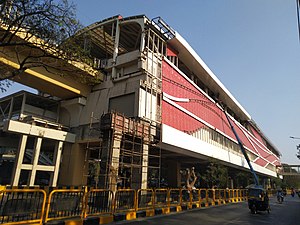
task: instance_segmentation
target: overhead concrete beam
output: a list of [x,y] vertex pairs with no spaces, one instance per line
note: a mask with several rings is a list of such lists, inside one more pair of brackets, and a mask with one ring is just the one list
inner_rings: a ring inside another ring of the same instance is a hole
[[60,141],[74,143],[75,141],[76,135],[72,133],[64,131],[47,128],[21,122],[12,120],[9,120],[4,123],[4,128],[2,129],[6,132],[10,132],[22,134],[29,135],[46,138]]
[[[91,85],[103,82],[103,73],[89,65],[83,62],[78,62],[66,59],[61,57],[62,53],[58,54],[59,50],[50,46],[42,40],[32,35],[31,38],[23,37],[28,32],[16,32],[14,35],[14,39],[16,43],[25,43],[22,45],[18,45],[18,49],[13,46],[0,47],[0,63],[2,68],[2,75],[11,70],[18,70],[20,67],[20,62],[31,56],[36,58],[36,62],[34,61],[24,66],[29,68],[19,75],[9,78],[17,82],[36,89],[45,93],[64,99],[68,99],[81,96],[87,97],[91,90]],[[8,27],[1,25],[0,30],[4,30]],[[1,78],[10,77],[9,73]],[[34,46],[36,48],[31,48],[30,46]],[[35,65],[33,68],[31,64]]]

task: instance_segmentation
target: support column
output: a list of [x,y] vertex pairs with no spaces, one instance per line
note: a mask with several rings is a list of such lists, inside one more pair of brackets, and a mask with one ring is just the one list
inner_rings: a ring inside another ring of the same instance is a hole
[[148,158],[149,146],[147,144],[143,144],[143,148],[142,163],[142,172],[141,170],[142,174],[141,181],[141,187],[139,188],[143,189],[147,189],[148,177]]
[[34,152],[34,156],[33,160],[32,169],[30,173],[30,177],[29,186],[33,186],[35,181],[36,174],[38,163],[40,152],[42,140],[43,139],[39,137],[39,138],[36,139]]
[[119,20],[117,20],[116,23],[116,31],[115,36],[114,49],[112,61],[113,65],[112,70],[112,79],[118,78],[117,77],[117,71],[116,66],[118,53],[119,43],[120,31]]
[[180,162],[174,161],[168,161],[167,164],[167,181],[169,186],[172,187],[176,187],[176,188],[181,186],[180,173]]
[[234,180],[232,179],[230,179],[230,189],[233,189],[234,187]]
[[114,193],[117,189],[117,183],[119,166],[119,162],[121,143],[122,135],[121,131],[120,133],[116,131],[115,130],[114,137],[112,143],[112,148],[110,168],[109,187],[109,189],[113,191]]
[[16,159],[14,167],[14,171],[12,175],[12,186],[18,186],[22,165],[23,160],[26,146],[28,136],[27,135],[23,135],[20,137],[20,141],[17,154],[16,157]]
[[62,153],[63,143],[64,142],[60,141],[56,144],[55,154],[54,152],[54,163],[55,163],[54,167],[54,171],[51,175],[50,180],[50,186],[55,187],[57,184],[58,176],[60,165],[61,157]]
[[272,188],[271,183],[271,179],[269,178],[267,178],[267,188],[270,189]]

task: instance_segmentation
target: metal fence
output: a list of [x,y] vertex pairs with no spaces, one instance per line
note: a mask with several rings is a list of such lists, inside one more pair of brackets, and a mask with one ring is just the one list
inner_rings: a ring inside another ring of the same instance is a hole
[[54,220],[73,219],[71,218],[82,219],[97,216],[113,215],[117,213],[130,213],[145,210],[168,209],[163,212],[170,212],[170,207],[183,207],[187,208],[198,207],[203,207],[220,203],[242,201],[247,200],[247,191],[244,189],[197,189],[191,190],[175,188],[171,189],[141,189],[137,190],[129,189],[118,189],[115,193],[111,190],[97,189],[92,189],[88,190],[86,189],[61,189],[49,191],[48,195],[44,190],[38,189],[12,189],[0,190],[0,224],[42,224]]
[[47,204],[46,216],[45,217],[45,222],[52,220],[56,219],[55,220],[67,218],[82,218],[84,212],[85,206],[84,202],[85,192],[84,188],[83,190],[74,189],[72,190],[54,190],[50,193]]
[[14,224],[23,224],[38,223],[42,224],[43,220],[46,198],[46,192],[43,190],[27,189],[29,190],[17,189],[12,189],[10,190],[4,190],[0,191],[0,224],[7,224],[5,223]]
[[154,208],[154,193],[153,189],[141,189],[137,191],[137,211],[141,210],[152,209]]
[[111,215],[113,211],[114,194],[111,190],[95,189],[91,189],[87,194],[85,208],[85,212],[84,217],[90,216],[101,215],[109,214]]
[[119,189],[121,190],[117,190],[115,194],[114,205],[114,212],[134,211],[136,210],[136,191],[131,189]]

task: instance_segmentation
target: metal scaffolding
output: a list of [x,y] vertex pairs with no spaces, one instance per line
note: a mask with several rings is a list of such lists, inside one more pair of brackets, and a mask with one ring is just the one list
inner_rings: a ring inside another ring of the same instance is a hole
[[123,115],[116,113],[109,113],[102,116],[101,121],[101,129],[103,136],[101,167],[102,180],[100,183],[104,183],[104,187],[115,186],[118,188],[139,188],[142,186],[147,187],[149,170],[157,170],[157,176],[159,176],[160,166],[160,149],[159,145],[160,141],[160,129],[157,124],[152,122],[127,118]]

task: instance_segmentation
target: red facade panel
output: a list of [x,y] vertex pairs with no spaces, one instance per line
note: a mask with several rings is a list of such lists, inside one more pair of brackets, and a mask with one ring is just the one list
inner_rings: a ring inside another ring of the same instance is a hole
[[259,140],[263,143],[265,144],[265,142],[257,131],[251,126],[250,125],[250,129],[253,135]]
[[257,164],[263,167],[264,167],[269,163],[267,161],[262,158],[258,158],[255,162]]
[[169,56],[177,56],[178,54],[176,51],[169,46],[168,45],[166,52],[168,57]]
[[202,123],[183,112],[182,111],[175,108],[171,105],[168,103],[163,101],[162,106],[164,112],[162,115],[162,120],[164,121],[163,123],[177,129],[185,132],[189,132],[194,131],[204,126]]
[[[167,62],[163,61],[162,65],[163,67],[162,90],[165,95],[162,105],[162,123],[170,126],[184,132],[193,132],[203,127],[206,123],[230,137],[236,139],[229,125],[226,117],[223,111],[208,97],[199,90],[188,78],[177,71]],[[265,147],[261,137],[258,132],[252,132],[252,134],[240,125],[238,127],[235,122],[231,121],[239,137],[244,145],[249,149],[263,158],[262,161],[267,162],[276,162],[277,157]],[[261,162],[259,159],[257,162]]]

